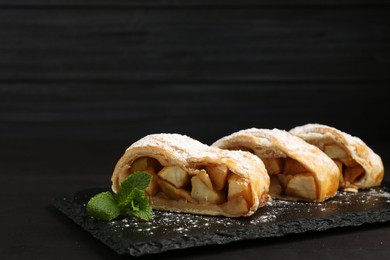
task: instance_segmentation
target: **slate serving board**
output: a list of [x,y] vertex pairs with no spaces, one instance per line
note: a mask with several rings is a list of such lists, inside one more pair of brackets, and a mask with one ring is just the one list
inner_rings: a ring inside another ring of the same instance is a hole
[[291,202],[276,200],[272,200],[250,217],[246,218],[229,218],[157,211],[153,211],[153,220],[149,222],[140,221],[131,217],[118,219],[110,222],[97,221],[86,214],[85,207],[86,202],[95,194],[105,190],[94,188],[80,191],[74,194],[56,197],[52,201],[53,206],[55,207],[96,238],[111,248],[119,254],[135,256],[154,254],[170,250],[175,250],[210,245],[226,244],[235,241],[250,239],[283,236],[287,234],[300,233],[311,231],[321,231],[337,227],[358,226],[366,223],[385,222],[390,220],[390,183],[383,183],[382,186],[355,193],[338,192],[335,197],[323,203]]

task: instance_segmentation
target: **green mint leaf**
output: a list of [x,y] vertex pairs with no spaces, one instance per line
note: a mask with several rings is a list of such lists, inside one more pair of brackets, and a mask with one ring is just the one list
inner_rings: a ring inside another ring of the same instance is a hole
[[120,215],[120,210],[115,199],[115,198],[112,193],[107,191],[108,192],[104,192],[97,194],[90,199],[87,204],[86,209],[88,214],[96,219],[109,221],[116,218]]
[[91,198],[87,204],[86,209],[88,214],[96,219],[108,221],[116,218],[120,215],[132,215],[146,221],[150,221],[152,218],[152,208],[149,204],[149,199],[145,193],[145,189],[149,186],[152,176],[146,172],[135,172],[129,176],[122,182],[116,195],[114,195],[110,192],[104,192],[97,194]]
[[117,196],[116,196],[119,207],[122,208],[129,206],[130,200],[132,199],[128,197],[131,196],[131,192],[135,189],[144,190],[148,187],[152,178],[153,177],[149,174],[144,172],[134,172],[134,173],[128,176],[121,184],[118,191]]
[[139,211],[139,207],[137,203],[133,200],[131,202],[131,207],[132,211]]
[[152,214],[152,207],[150,205],[146,205],[148,206],[146,207],[142,210],[137,211],[133,211],[131,214],[134,216],[146,221],[148,221],[152,220],[153,215]]
[[149,200],[144,191],[139,189],[135,188],[131,193],[129,197],[130,200],[125,209],[127,213],[144,220],[148,221],[152,219],[152,208],[149,204]]

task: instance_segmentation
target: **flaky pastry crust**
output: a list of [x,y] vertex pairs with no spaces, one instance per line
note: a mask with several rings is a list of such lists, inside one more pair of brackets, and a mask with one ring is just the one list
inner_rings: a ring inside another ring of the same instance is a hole
[[[276,129],[266,129],[250,128],[233,133],[218,140],[211,145],[217,147],[224,149],[241,149],[250,151],[262,159],[275,158],[285,158],[289,157],[299,162],[311,173],[314,178],[316,187],[316,193],[311,201],[320,202],[334,196],[338,188],[339,172],[337,167],[334,162],[319,149],[315,146],[308,143],[284,130]],[[275,194],[278,198],[293,199],[300,200],[292,196],[282,196]]]
[[384,167],[380,156],[373,151],[370,147],[359,138],[351,135],[333,127],[327,125],[315,123],[311,123],[293,128],[289,132],[318,147],[322,150],[326,150],[325,146],[336,145],[344,151],[349,160],[343,160],[347,162],[351,160],[361,166],[364,170],[364,174],[354,181],[348,181],[345,177],[340,183],[340,188],[347,190],[351,189],[356,191],[359,189],[363,189],[378,186],[381,184],[384,176]]
[[[151,204],[154,209],[209,215],[220,215],[231,217],[250,216],[260,207],[266,203],[268,196],[269,182],[269,178],[264,165],[257,157],[247,152],[237,151],[229,151],[209,146],[185,135],[165,133],[148,135],[137,141],[130,146],[116,164],[111,178],[113,191],[117,193],[120,183],[131,173],[131,165],[136,159],[144,157],[156,159],[162,167],[168,167],[172,166],[179,167],[189,174],[192,178],[200,174],[207,167],[220,166],[227,167],[230,173],[239,176],[248,186],[251,194],[248,212],[238,213],[240,214],[225,211],[226,202],[220,204],[216,203],[201,202],[191,198],[188,200],[167,198],[164,194],[158,193],[154,196],[150,196]],[[228,187],[226,187],[222,193],[227,191]]]

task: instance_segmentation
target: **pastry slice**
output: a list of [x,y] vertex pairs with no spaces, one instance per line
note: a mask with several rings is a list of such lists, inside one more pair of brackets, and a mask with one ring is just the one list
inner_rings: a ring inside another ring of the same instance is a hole
[[220,215],[230,217],[250,216],[266,203],[268,196],[269,184],[270,180],[263,163],[260,159],[250,153],[241,151],[229,151],[209,146],[187,136],[178,134],[154,134],[148,135],[134,143],[127,149],[116,165],[111,178],[113,191],[117,192],[120,184],[126,177],[137,171],[144,171],[152,175],[152,180],[145,193],[149,196],[153,209],[208,215]]
[[384,167],[381,158],[359,138],[352,136],[333,127],[321,124],[308,124],[296,127],[290,130],[291,133],[318,147],[337,163],[342,174],[340,176],[340,187],[346,191],[350,191],[355,192],[362,189],[378,186],[381,184],[384,176]]
[[336,164],[324,153],[317,147],[308,143],[284,130],[274,129],[262,129],[253,128],[242,130],[217,140],[212,146],[230,150],[243,150],[251,152],[261,158],[265,165],[270,178],[270,196],[274,198],[290,200],[296,200],[316,202],[321,202],[334,196],[338,189],[339,171]]

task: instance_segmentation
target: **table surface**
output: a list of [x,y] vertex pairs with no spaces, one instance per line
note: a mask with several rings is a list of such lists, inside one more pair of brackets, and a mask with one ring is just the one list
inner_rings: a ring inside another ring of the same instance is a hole
[[[115,141],[42,141],[35,141],[2,141],[0,152],[1,159],[2,209],[0,225],[2,231],[0,253],[3,259],[24,259],[28,257],[34,259],[127,259],[133,257],[125,255],[117,255],[113,250],[94,238],[51,205],[51,201],[54,197],[75,192],[92,187],[109,187],[112,168],[128,144]],[[385,259],[390,253],[390,222],[367,224],[357,227],[337,228],[325,231],[300,234],[274,238],[235,242],[230,244],[171,251],[162,253],[161,256],[172,258],[203,259],[222,259],[228,257],[232,259],[252,259],[288,256],[293,259],[350,259]],[[148,255],[139,258],[153,258],[157,255]],[[385,174],[385,180],[390,181],[389,176]]]

